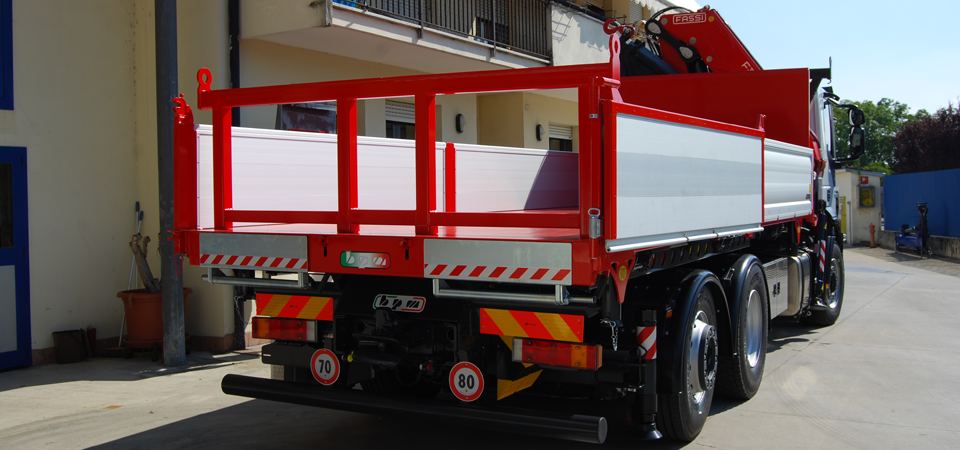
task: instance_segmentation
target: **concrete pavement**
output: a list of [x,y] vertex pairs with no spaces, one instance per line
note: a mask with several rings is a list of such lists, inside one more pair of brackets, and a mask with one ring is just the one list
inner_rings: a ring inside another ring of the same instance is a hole
[[[960,318],[960,262],[938,259],[922,260],[884,250],[854,248],[845,252],[848,279],[841,318],[834,327],[815,329],[788,322],[778,323],[771,334],[764,380],[757,397],[744,403],[716,399],[704,432],[688,448],[749,449],[844,449],[955,448],[960,441],[960,390],[955,388],[960,370],[960,337],[956,324]],[[65,366],[49,365],[0,373],[0,448],[86,448],[109,449],[146,448],[295,448],[304,447],[392,449],[440,444],[462,448],[535,448],[548,444],[554,449],[589,448],[587,444],[550,440],[456,427],[438,427],[418,421],[332,411],[222,395],[218,382],[228,372],[268,378],[269,371],[252,351],[219,355],[195,353],[188,357],[189,366],[171,369],[150,362],[147,354],[131,360],[101,358]],[[607,448],[637,448],[639,443],[623,430],[617,418],[607,416],[613,424]],[[683,447],[672,442],[653,442],[641,447],[659,449]]]

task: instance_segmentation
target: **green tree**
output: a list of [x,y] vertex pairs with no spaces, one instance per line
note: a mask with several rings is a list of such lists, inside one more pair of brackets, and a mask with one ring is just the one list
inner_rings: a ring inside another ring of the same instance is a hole
[[[864,111],[866,117],[866,121],[863,126],[866,146],[865,153],[855,165],[867,170],[873,170],[890,173],[890,166],[893,162],[894,146],[892,140],[903,128],[907,124],[915,119],[914,115],[910,114],[908,105],[888,98],[882,98],[879,102],[865,101],[860,102],[845,100],[840,103],[854,104]],[[849,146],[848,139],[851,129],[846,109],[834,108],[836,126],[838,155],[843,156],[849,155]],[[926,111],[922,110],[917,113],[929,115]]]
[[906,125],[892,140],[894,151],[892,167],[898,173],[911,173],[933,171],[960,168],[960,109],[954,107],[952,103],[948,103],[948,108],[942,108],[932,115],[921,110],[924,114],[917,114],[918,119]]

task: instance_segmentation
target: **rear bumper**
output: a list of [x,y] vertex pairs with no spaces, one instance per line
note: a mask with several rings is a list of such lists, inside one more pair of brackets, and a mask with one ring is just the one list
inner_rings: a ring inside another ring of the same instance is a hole
[[378,395],[350,390],[340,390],[230,374],[222,379],[222,391],[227,394],[332,409],[363,413],[388,415],[417,416],[432,422],[465,425],[481,428],[592,443],[603,443],[607,433],[607,421],[604,417],[551,413],[534,413],[514,410],[483,408],[464,404],[454,405],[439,401]]

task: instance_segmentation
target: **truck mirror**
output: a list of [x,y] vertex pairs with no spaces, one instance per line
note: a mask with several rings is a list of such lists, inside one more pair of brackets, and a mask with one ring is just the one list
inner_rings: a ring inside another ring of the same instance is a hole
[[848,157],[834,159],[836,163],[845,163],[858,160],[865,152],[865,137],[863,129],[858,125],[854,125],[849,138],[849,148],[850,152]]
[[841,104],[829,98],[828,101],[838,107],[848,109],[849,111],[849,121],[852,127],[851,133],[849,137],[849,156],[842,158],[836,158],[834,161],[838,163],[846,163],[858,160],[865,153],[865,136],[864,131],[861,126],[865,123],[865,114],[861,109],[851,104]]
[[850,109],[849,114],[849,120],[851,125],[855,127],[859,127],[865,123],[865,113],[860,109],[855,107]]

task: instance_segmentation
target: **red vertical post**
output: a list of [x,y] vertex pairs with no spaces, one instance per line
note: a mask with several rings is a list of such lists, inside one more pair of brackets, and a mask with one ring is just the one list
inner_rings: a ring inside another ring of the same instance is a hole
[[338,206],[339,212],[337,222],[338,233],[358,233],[359,225],[352,222],[352,211],[358,207],[357,160],[357,99],[337,99],[337,137],[338,159]]
[[444,188],[445,212],[456,212],[456,150],[453,142],[447,142],[444,152]]
[[604,185],[602,189],[605,206],[603,216],[604,235],[606,239],[616,239],[617,235],[617,146],[617,116],[612,104],[609,100],[603,106],[601,112],[603,119],[601,126],[603,127],[605,139],[600,143],[604,166]]
[[[580,131],[579,140],[579,205],[581,220],[581,239],[589,239],[590,222],[588,211],[593,208],[601,208],[602,177],[601,172],[600,126],[599,109],[599,85],[592,79],[591,82],[578,86],[578,117]],[[600,211],[605,215],[607,211]]]
[[193,113],[182,96],[174,99],[174,152],[174,231],[198,229],[197,190],[197,175],[198,171],[197,142]]
[[213,177],[214,229],[223,230],[232,227],[233,223],[226,221],[225,210],[233,207],[232,202],[232,146],[231,131],[232,121],[230,108],[216,107],[213,110]]
[[415,232],[419,235],[436,235],[438,227],[430,225],[430,213],[436,210],[436,129],[435,116],[436,98],[435,94],[417,94],[415,98],[415,118],[416,126],[415,130],[416,188],[416,221]]

